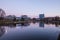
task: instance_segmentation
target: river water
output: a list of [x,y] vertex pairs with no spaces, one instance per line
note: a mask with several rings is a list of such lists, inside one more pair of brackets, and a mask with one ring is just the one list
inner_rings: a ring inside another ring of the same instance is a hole
[[4,25],[0,25],[0,40],[58,40],[60,36],[60,25],[50,24],[45,24],[42,22],[38,22],[40,23],[28,23],[14,24]]

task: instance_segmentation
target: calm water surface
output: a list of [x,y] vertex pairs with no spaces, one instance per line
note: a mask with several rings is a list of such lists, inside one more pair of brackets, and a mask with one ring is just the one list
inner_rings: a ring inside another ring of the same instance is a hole
[[0,28],[0,40],[57,40],[59,38],[60,34],[60,25],[49,24],[39,23],[34,23],[36,24],[32,23],[23,23],[21,24],[15,24],[5,25],[1,25]]

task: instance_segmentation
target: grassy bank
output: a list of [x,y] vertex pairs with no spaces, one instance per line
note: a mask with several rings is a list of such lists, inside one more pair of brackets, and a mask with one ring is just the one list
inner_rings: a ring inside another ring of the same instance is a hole
[[31,22],[29,21],[17,21],[5,20],[0,20],[0,24],[13,24],[24,23]]

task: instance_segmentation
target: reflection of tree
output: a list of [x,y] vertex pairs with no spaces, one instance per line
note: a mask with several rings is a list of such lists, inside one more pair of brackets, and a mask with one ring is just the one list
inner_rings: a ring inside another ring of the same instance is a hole
[[5,32],[5,26],[10,27],[16,27],[16,24],[0,24],[0,38]]
[[29,23],[25,23],[27,22],[23,23],[20,23],[19,26],[29,26],[31,24]]
[[60,33],[59,35],[57,40],[60,40]]
[[0,26],[4,26],[11,27],[16,27],[16,24],[0,24]]
[[37,22],[35,21],[31,22],[35,24]]
[[57,28],[59,24],[57,23],[55,23],[55,25]]
[[0,27],[0,38],[5,32],[5,28],[4,27]]
[[48,22],[48,21],[43,23],[48,24],[53,24],[57,27],[59,27],[60,23],[60,22],[56,21]]
[[11,24],[7,25],[8,27],[12,28],[16,27],[16,24]]
[[0,24],[0,38],[5,32],[5,26],[10,27],[16,27],[16,24]]

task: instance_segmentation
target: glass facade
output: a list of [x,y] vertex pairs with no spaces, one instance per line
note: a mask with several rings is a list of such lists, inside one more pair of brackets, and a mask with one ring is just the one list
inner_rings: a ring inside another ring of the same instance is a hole
[[44,14],[40,14],[39,17],[40,19],[44,18]]

